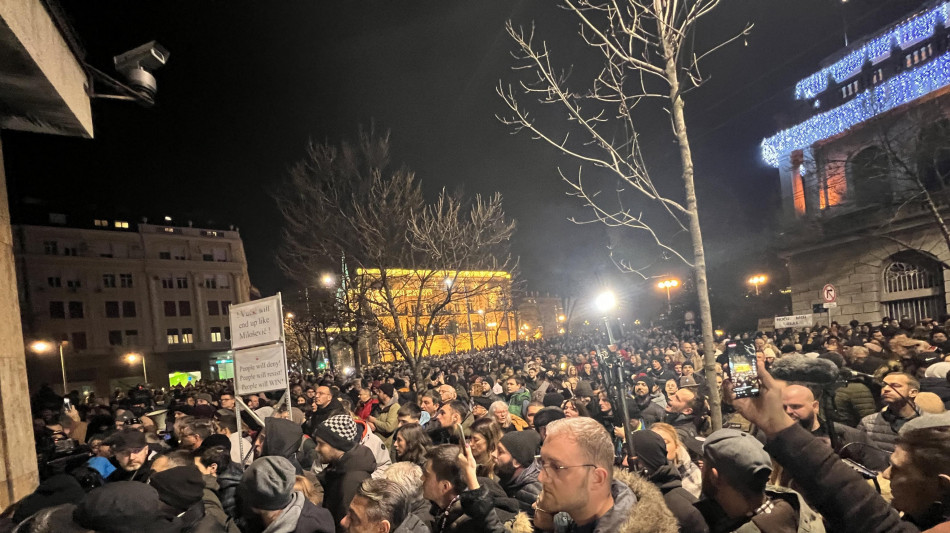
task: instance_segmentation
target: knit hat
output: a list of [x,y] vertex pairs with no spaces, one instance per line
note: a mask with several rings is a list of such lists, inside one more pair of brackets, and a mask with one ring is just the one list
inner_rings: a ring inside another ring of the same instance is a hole
[[329,445],[338,450],[345,452],[351,450],[355,445],[355,441],[357,433],[357,429],[352,417],[345,415],[334,415],[318,425],[314,432],[314,438],[318,437]]
[[159,495],[155,488],[147,484],[134,481],[120,481],[107,484],[88,493],[73,512],[73,520],[82,527],[105,533],[138,533],[158,530],[160,525],[168,526],[168,522],[161,517]]
[[198,400],[203,400],[209,403],[209,405],[212,401],[212,397],[210,394],[206,393],[199,393],[195,395],[195,399]]
[[245,471],[238,487],[238,494],[242,503],[255,509],[266,510],[278,510],[283,509],[289,505],[293,498],[295,478],[295,468],[288,459],[278,456],[267,456],[255,460]]
[[530,465],[534,461],[534,457],[537,453],[541,443],[540,435],[535,431],[527,430],[506,433],[501,439],[501,443],[508,451],[513,458],[523,467]]
[[639,460],[646,468],[649,474],[653,474],[661,467],[667,464],[667,451],[665,442],[661,436],[653,431],[646,430],[644,431],[634,431],[630,437],[634,452]]
[[379,386],[379,391],[386,395],[388,397],[393,397],[395,389],[394,384],[384,383]]
[[486,409],[489,409],[491,404],[493,403],[491,398],[486,396],[477,396],[472,399],[473,403]]
[[648,388],[648,392],[652,392],[655,385],[653,378],[648,375],[644,374],[640,374],[633,379],[635,385],[638,382],[644,382]]
[[186,510],[202,499],[205,484],[201,473],[195,465],[189,465],[170,468],[160,472],[152,473],[149,477],[149,484],[157,490],[160,500],[179,512]]

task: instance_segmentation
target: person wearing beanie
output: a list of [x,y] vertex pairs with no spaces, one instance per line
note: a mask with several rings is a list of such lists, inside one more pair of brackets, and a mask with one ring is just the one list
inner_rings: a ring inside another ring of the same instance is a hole
[[668,507],[680,524],[680,532],[708,532],[709,528],[701,513],[692,505],[698,500],[683,487],[681,476],[677,468],[668,462],[666,444],[662,436],[654,431],[645,430],[632,432],[631,441],[635,454],[631,464],[634,470],[659,488]]
[[393,434],[398,427],[398,413],[400,406],[398,402],[398,396],[393,385],[389,383],[384,383],[379,386],[378,399],[380,406],[380,412],[378,416],[369,416],[367,420],[372,426],[375,432],[384,442],[388,448],[392,447]]
[[356,425],[349,415],[336,415],[330,417],[315,428],[314,434],[317,450],[322,460],[329,465],[317,476],[324,490],[323,507],[330,511],[337,526],[337,531],[342,532],[340,522],[346,514],[351,501],[363,480],[371,477],[377,466],[373,452],[364,446],[357,443],[358,433]]
[[534,510],[533,506],[542,490],[542,486],[538,479],[540,468],[535,459],[541,444],[541,436],[532,429],[504,434],[492,455],[495,461],[495,472],[498,477],[498,481],[508,496],[517,500],[521,510],[533,516]]
[[238,489],[238,497],[245,512],[241,529],[244,533],[274,533],[283,532],[306,533],[331,533],[335,531],[334,519],[327,510],[316,506],[306,498],[302,492],[294,489],[296,478],[295,468],[286,458],[278,456],[261,457],[252,463],[245,472]]
[[486,396],[475,396],[472,401],[473,403],[471,412],[475,420],[477,420],[483,417],[489,413],[489,408],[493,402],[491,398]]
[[[634,397],[639,411],[646,426],[649,426],[664,419],[665,415],[664,407],[657,402],[652,392],[655,386],[654,380],[646,374],[642,374],[634,378]],[[662,393],[658,392],[656,396],[663,397]]]
[[149,484],[158,492],[163,514],[167,520],[171,521],[177,519],[181,524],[183,531],[233,532],[237,527],[232,523],[230,529],[216,517],[206,514],[203,500],[205,484],[201,473],[195,465],[191,464],[186,466],[177,466],[158,472],[153,472],[149,478]]

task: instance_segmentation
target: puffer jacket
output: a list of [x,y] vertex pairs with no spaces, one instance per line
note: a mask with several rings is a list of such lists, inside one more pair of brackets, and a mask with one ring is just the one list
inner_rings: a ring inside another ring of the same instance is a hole
[[225,512],[230,517],[238,518],[241,514],[237,502],[237,488],[243,476],[243,471],[238,463],[232,463],[222,472],[218,472],[216,480],[219,488],[215,491]]
[[227,533],[241,533],[235,522],[225,511],[217,493],[220,488],[216,478],[212,475],[204,475],[205,487],[203,493],[202,500],[206,517],[210,517],[223,526]]
[[888,453],[893,453],[900,428],[910,419],[906,419],[892,413],[885,407],[881,412],[866,416],[862,419],[857,428],[865,433],[866,437],[868,443]]
[[844,424],[855,428],[864,417],[874,414],[877,410],[874,398],[869,388],[864,383],[850,382],[835,391],[834,402],[835,411],[832,415],[832,419],[836,422]]
[[[613,483],[611,489],[614,500],[614,507],[598,519],[593,533],[675,533],[679,531],[677,521],[666,504],[660,490],[654,485],[639,475],[625,470],[615,469]],[[566,533],[573,530],[575,524],[567,513],[559,513],[554,517],[555,533]]]
[[389,449],[391,448],[393,439],[394,432],[398,427],[398,412],[400,408],[397,398],[393,398],[391,402],[387,405],[382,407],[380,413],[376,418],[375,427],[376,433]]

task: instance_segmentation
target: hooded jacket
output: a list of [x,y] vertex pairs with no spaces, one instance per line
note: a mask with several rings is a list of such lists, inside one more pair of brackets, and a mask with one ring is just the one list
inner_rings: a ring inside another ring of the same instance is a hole
[[364,446],[357,444],[336,461],[332,462],[318,475],[318,479],[324,490],[323,507],[330,511],[339,532],[343,531],[340,521],[345,517],[350,502],[357,491],[361,483],[372,475],[376,468],[376,464],[373,453]]
[[[656,486],[637,474],[615,468],[611,490],[614,500],[614,507],[598,519],[594,533],[675,533],[679,531],[676,519],[666,504],[660,491]],[[574,521],[565,513],[558,513],[554,520],[556,533],[566,533],[574,527]]]
[[295,454],[300,449],[303,432],[300,426],[289,420],[269,416],[265,421],[265,436],[261,456],[280,456],[286,458],[294,465],[297,475],[303,475],[303,470]]
[[536,501],[542,489],[542,485],[538,480],[538,476],[540,472],[540,468],[535,460],[507,483],[502,483],[502,486],[508,496],[517,500],[519,503],[520,510],[525,512],[533,516],[533,505]]
[[266,527],[256,523],[248,528],[244,533],[334,533],[332,518],[326,510],[318,507],[305,498],[302,492],[296,491],[287,507],[285,507],[275,521]]
[[709,531],[708,527],[700,512],[692,505],[698,500],[682,486],[682,481],[677,468],[669,463],[658,468],[648,479],[659,488],[668,507],[679,523],[680,531],[684,533],[705,533]]
[[205,515],[215,520],[223,526],[227,533],[240,533],[240,531],[232,518],[226,513],[220,500],[217,494],[219,487],[216,477],[212,475],[204,475],[205,487],[202,497],[202,502],[204,506]]
[[374,455],[377,467],[372,477],[379,477],[392,465],[392,459],[389,450],[380,437],[371,431],[367,423],[361,420],[354,420],[357,427],[358,442],[372,451]]

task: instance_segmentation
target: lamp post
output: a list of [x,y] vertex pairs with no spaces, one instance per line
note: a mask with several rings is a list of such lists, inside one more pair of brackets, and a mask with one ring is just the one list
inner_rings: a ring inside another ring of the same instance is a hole
[[141,358],[142,366],[143,373],[144,383],[148,383],[146,364],[146,359],[144,354],[128,353],[126,355],[126,359],[130,364],[134,364],[138,358]]
[[759,286],[767,281],[767,277],[764,275],[755,275],[747,281],[754,286],[756,296],[759,296],[760,292],[759,291]]
[[[615,388],[614,404],[619,403],[623,416],[623,426],[628,456],[633,457],[631,438],[632,430],[630,424],[630,413],[626,400],[628,396],[624,379],[623,362],[618,353],[611,355],[610,346],[601,361],[604,368],[602,373],[608,388]],[[617,303],[615,295],[609,291],[605,291],[596,297],[595,305],[602,314],[610,345],[619,351],[610,328],[608,313],[615,308]]]
[[57,343],[41,340],[33,341],[29,346],[30,350],[36,353],[47,353],[52,351],[54,344],[58,345],[59,354],[61,363],[61,368],[63,387],[63,395],[65,396],[68,392],[68,388],[65,370],[64,357],[64,346],[68,341],[61,341]]
[[668,314],[672,312],[671,303],[671,289],[678,287],[680,281],[674,278],[674,279],[661,280],[658,284],[658,288],[666,290],[667,299],[668,303]]

